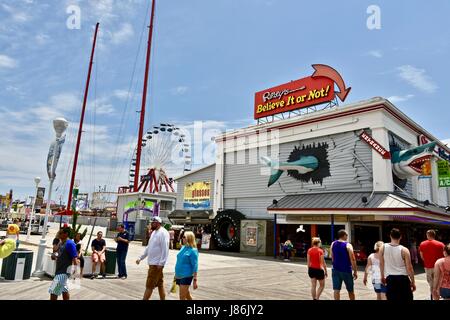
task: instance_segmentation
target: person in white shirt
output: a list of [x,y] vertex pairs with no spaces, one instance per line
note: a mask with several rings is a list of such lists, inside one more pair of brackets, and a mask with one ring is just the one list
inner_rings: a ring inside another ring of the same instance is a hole
[[413,300],[413,293],[416,289],[414,273],[414,270],[412,266],[409,250],[400,244],[401,236],[400,230],[396,228],[393,228],[390,233],[391,242],[386,244],[380,248],[380,263],[381,279],[382,283],[386,285],[386,294],[387,300]]
[[168,231],[163,227],[161,227],[162,219],[157,216],[151,218],[151,226],[152,232],[147,246],[142,256],[136,260],[136,264],[138,264],[147,257],[147,260],[149,267],[146,284],[146,289],[144,295],[143,300],[149,300],[152,294],[154,288],[158,288],[160,300],[165,300],[165,295],[163,279],[163,269],[168,258],[170,237]]

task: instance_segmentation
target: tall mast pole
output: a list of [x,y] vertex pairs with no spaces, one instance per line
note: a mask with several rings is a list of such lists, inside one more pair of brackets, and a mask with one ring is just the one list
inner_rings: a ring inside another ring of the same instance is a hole
[[79,127],[76,145],[74,160],[69,193],[67,207],[67,212],[70,212],[71,209],[72,195],[74,184],[76,173],[77,164],[78,160],[79,150],[81,139],[85,111],[89,89],[90,80],[91,74],[96,43],[99,25],[98,21],[95,28],[94,38],[93,41],[87,78],[85,90]]
[[145,115],[145,110],[147,94],[148,79],[149,71],[151,50],[151,46],[153,27],[155,4],[156,0],[152,0],[152,4],[150,22],[147,47],[146,62],[145,74],[143,90],[142,97],[142,104],[140,114],[140,121],[138,137],[137,142],[137,151],[136,158],[135,175],[134,180],[133,191],[136,192],[138,188],[139,178],[140,165],[141,155],[142,139],[144,127]]

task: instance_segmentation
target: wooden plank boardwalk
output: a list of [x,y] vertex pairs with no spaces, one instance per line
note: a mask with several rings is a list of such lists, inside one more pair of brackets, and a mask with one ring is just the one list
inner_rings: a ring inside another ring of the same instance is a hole
[[[310,300],[310,281],[307,275],[307,269],[304,262],[285,262],[268,257],[260,258],[254,258],[236,254],[202,253],[200,254],[199,273],[199,289],[192,292],[193,298],[200,300],[231,300],[252,299],[263,300],[267,299],[284,300]],[[71,291],[71,300],[141,300],[145,289],[147,269],[145,263],[138,266],[133,262],[144,248],[138,244],[133,244],[130,248],[127,259],[128,279],[123,280],[110,277],[92,280],[85,278],[80,281],[80,287]],[[0,299],[37,300],[44,300],[49,299],[48,289],[52,280],[46,277],[42,279],[34,278],[23,281],[0,281]],[[166,293],[169,300],[178,299],[178,294],[168,294],[172,281],[177,251],[171,250],[167,265],[164,270]],[[357,299],[374,300],[376,296],[371,287],[364,286],[362,282],[363,274],[362,269],[355,283],[355,290]],[[421,273],[416,276],[418,290],[415,294],[415,299],[423,300],[429,297],[425,274]],[[326,286],[321,299],[326,300],[331,300],[333,296],[330,276],[326,281]],[[344,288],[341,294],[343,300],[349,299]],[[158,300],[157,289],[151,299]],[[37,248],[33,246],[27,246],[31,249],[37,253]]]

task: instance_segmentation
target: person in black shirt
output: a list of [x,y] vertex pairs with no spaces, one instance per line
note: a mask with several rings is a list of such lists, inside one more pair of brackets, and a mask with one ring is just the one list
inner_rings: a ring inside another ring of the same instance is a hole
[[125,229],[123,224],[119,224],[117,230],[119,232],[116,237],[115,240],[117,243],[117,249],[116,249],[118,268],[118,277],[123,280],[127,278],[126,263],[126,259],[129,243],[129,234]]
[[98,275],[95,274],[95,273],[98,261],[99,262],[101,263],[100,268],[100,274],[101,272],[103,278],[106,278],[105,269],[105,264],[106,256],[105,258],[106,243],[104,239],[102,239],[102,235],[103,235],[101,231],[100,230],[97,234],[97,238],[93,240],[91,245],[92,251],[92,275],[91,279],[95,279]]

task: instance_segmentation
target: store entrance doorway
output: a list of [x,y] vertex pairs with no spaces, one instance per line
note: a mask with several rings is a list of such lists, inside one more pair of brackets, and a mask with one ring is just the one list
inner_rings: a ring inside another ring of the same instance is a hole
[[374,252],[374,246],[377,241],[381,240],[381,226],[373,225],[354,225],[354,231],[353,244],[355,255],[357,262],[365,263],[369,255]]

